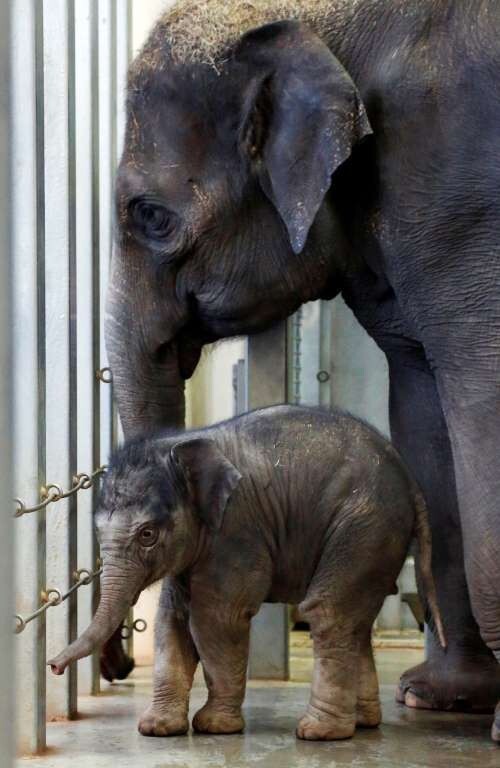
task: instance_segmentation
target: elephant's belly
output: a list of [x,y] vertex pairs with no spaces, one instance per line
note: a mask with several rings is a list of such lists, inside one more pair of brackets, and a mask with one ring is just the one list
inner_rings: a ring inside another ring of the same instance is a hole
[[307,591],[307,585],[304,581],[304,574],[295,574],[285,578],[282,574],[275,576],[265,602],[272,603],[286,603],[297,604],[303,600]]

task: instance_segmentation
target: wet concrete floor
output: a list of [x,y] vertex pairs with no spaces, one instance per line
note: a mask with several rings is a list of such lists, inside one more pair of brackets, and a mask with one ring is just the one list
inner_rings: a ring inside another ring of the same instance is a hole
[[[500,749],[488,740],[492,716],[464,715],[412,711],[394,703],[395,684],[400,673],[422,659],[422,650],[418,648],[378,647],[376,651],[383,706],[383,724],[376,730],[358,730],[353,740],[330,743],[300,742],[294,736],[295,724],[307,702],[312,662],[307,636],[296,635],[292,645],[291,659],[292,681],[287,683],[250,682],[245,705],[246,730],[243,735],[223,736],[194,735],[156,739],[141,737],[136,728],[138,717],[148,703],[151,689],[151,669],[147,667],[136,669],[130,679],[119,684],[105,685],[103,693],[97,697],[81,697],[80,702],[81,719],[70,723],[53,723],[48,726],[49,753],[41,758],[18,759],[18,768],[184,768],[247,768],[336,768],[340,766],[394,768],[500,768]],[[191,716],[204,701],[205,689],[199,676],[192,695]]]

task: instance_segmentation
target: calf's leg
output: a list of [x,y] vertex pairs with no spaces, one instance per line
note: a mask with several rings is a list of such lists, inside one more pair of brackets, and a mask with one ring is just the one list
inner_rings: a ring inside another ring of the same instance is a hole
[[381,721],[381,710],[378,680],[374,660],[371,639],[371,626],[369,630],[360,634],[359,647],[358,680],[356,712],[356,727],[375,727],[379,725]]
[[208,691],[207,703],[193,717],[193,730],[203,733],[228,734],[242,731],[245,726],[241,711],[245,693],[250,631],[250,612],[234,612],[231,605],[223,604],[216,606],[191,603],[191,631],[203,668]]
[[155,629],[155,647],[153,701],[140,719],[138,728],[141,734],[147,736],[172,736],[186,733],[189,727],[188,716],[189,697],[194,674],[198,663],[198,655],[189,628],[189,615],[183,590],[176,580],[168,578],[163,582]]

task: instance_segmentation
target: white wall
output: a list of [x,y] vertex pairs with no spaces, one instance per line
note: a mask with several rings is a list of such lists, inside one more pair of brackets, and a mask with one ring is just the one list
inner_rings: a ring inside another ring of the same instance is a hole
[[133,51],[136,52],[140,49],[156,19],[170,6],[174,4],[173,0],[132,0],[132,37]]
[[[231,340],[206,348],[194,376],[188,384],[186,394],[187,426],[203,426],[231,417],[233,412],[232,365],[245,355],[245,345],[243,340]],[[150,663],[152,658],[152,632],[160,585],[155,585],[142,595],[135,609],[135,617],[144,618],[148,624],[148,630],[142,634],[136,634],[134,638],[134,654],[138,664]],[[172,0],[133,0],[132,9],[132,33],[133,49],[135,53],[140,49],[152,26],[160,14],[172,4]]]

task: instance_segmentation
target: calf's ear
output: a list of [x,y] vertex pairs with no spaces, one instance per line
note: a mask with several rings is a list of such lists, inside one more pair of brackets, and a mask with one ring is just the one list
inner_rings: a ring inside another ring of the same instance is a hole
[[172,459],[184,477],[191,500],[197,512],[204,523],[213,530],[217,530],[221,528],[227,504],[232,494],[242,477],[240,473],[221,451],[213,440],[200,438],[179,442],[171,450]]
[[282,21],[261,27],[242,36],[235,52],[235,60],[244,67],[248,85],[244,102],[241,135],[242,147],[256,167],[262,188],[279,213],[287,229],[294,252],[299,253],[303,250],[312,224],[330,186],[334,172],[350,155],[355,145],[372,131],[360,96],[351,78],[323,41],[305,25],[294,21]]

